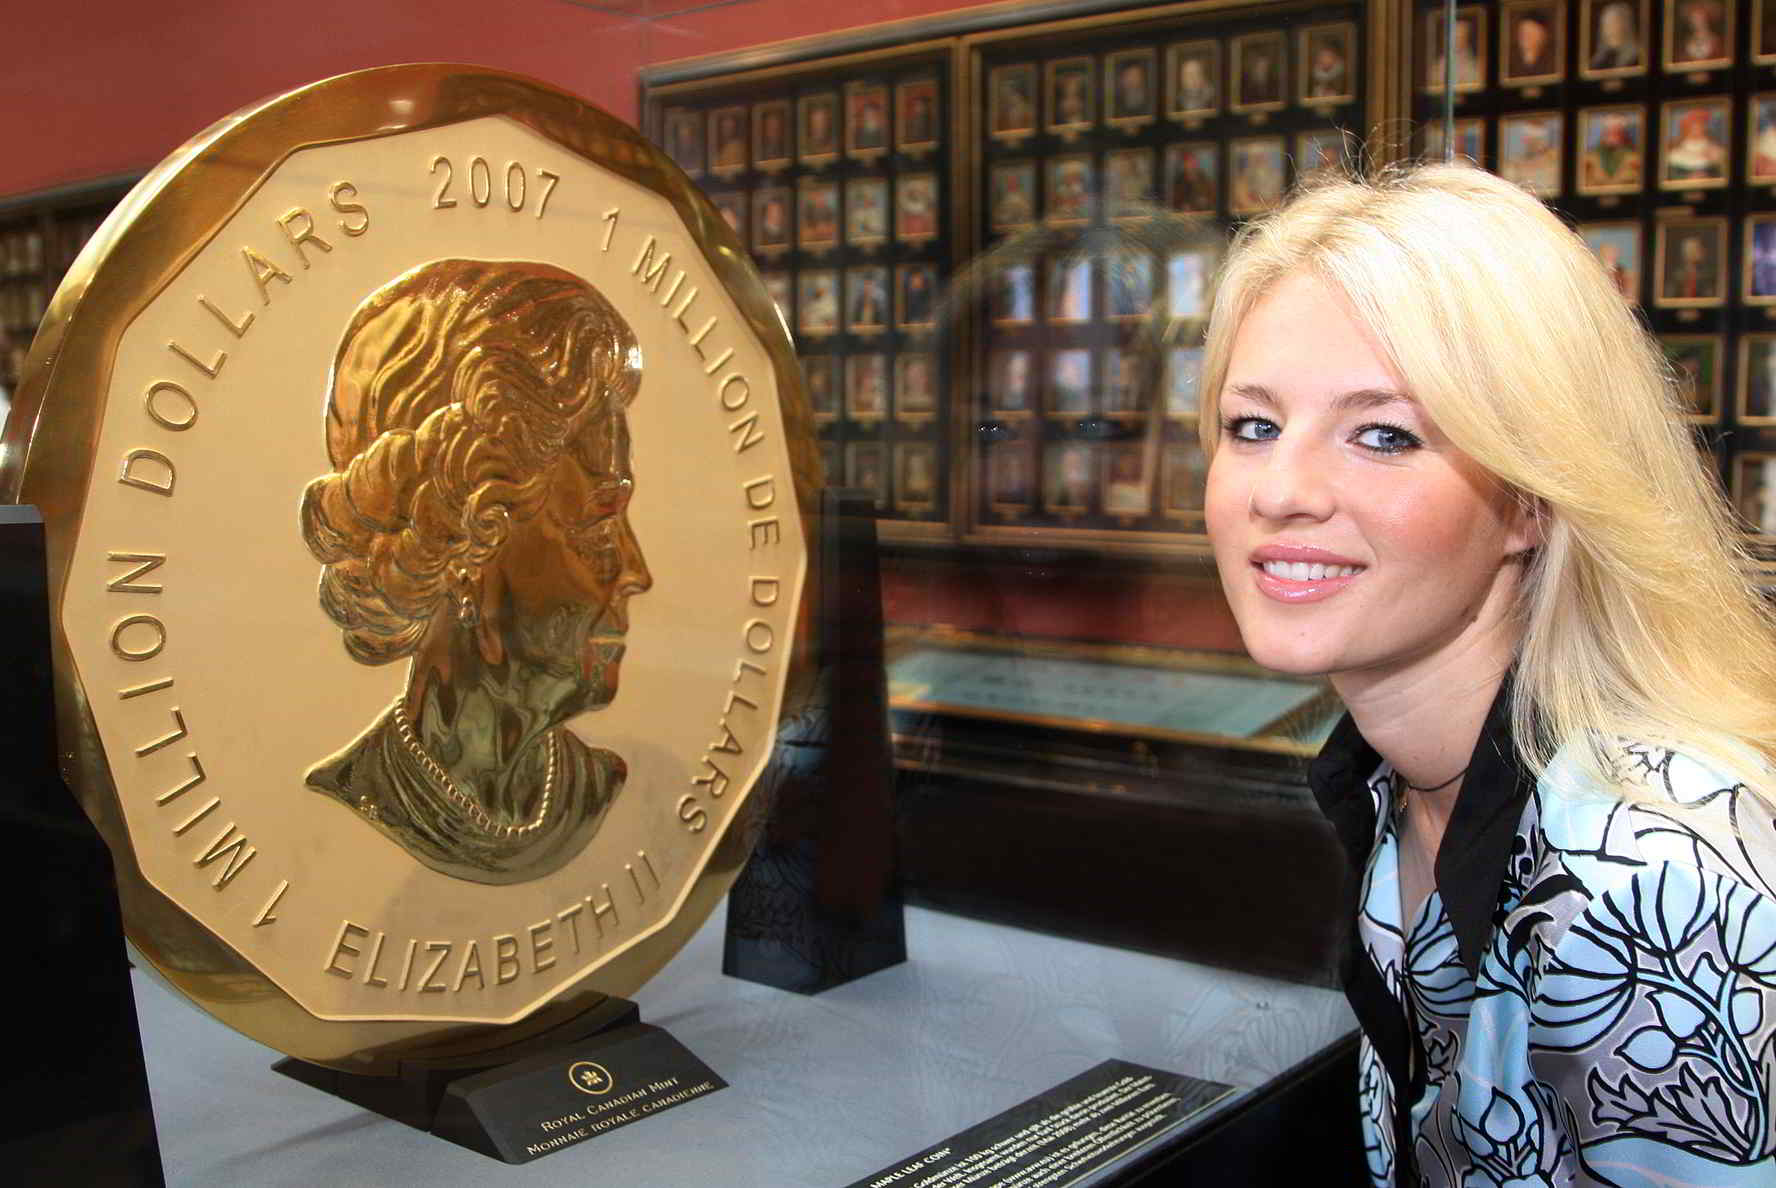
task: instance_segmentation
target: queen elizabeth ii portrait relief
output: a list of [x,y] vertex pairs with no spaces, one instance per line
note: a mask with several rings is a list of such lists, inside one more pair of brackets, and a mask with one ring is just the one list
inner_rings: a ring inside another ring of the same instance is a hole
[[456,878],[498,885],[542,877],[570,861],[593,838],[627,774],[620,756],[582,743],[564,724],[614,699],[627,628],[626,602],[652,583],[626,511],[633,484],[625,409],[639,391],[642,364],[635,334],[600,292],[573,274],[539,263],[453,259],[422,265],[383,286],[359,306],[342,338],[332,370],[324,423],[331,471],[308,484],[299,519],[309,549],[322,564],[320,606],[343,630],[347,652],[365,666],[411,661],[401,695],[360,734],[307,772],[307,787],[335,798],[425,865]]

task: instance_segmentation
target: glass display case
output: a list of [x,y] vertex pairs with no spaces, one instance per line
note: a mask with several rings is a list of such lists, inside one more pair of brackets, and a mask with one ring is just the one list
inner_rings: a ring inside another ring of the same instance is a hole
[[[642,124],[697,176],[747,243],[798,344],[831,483],[869,491],[879,510],[904,878],[915,903],[1329,985],[1338,898],[1333,842],[1306,793],[1302,766],[1339,712],[1323,685],[1266,676],[1245,660],[1206,552],[1195,383],[1214,276],[1233,231],[1317,169],[1375,163],[1407,151],[1385,135],[1404,98],[1399,11],[1389,5],[1181,4],[1127,10],[1058,5],[1043,21],[1002,6],[666,64],[641,72]],[[1257,878],[1271,852],[1290,853],[1299,877],[1280,890]],[[1177,901],[1226,905],[1209,916],[1178,927]],[[1176,860],[1211,835],[1227,863]],[[1157,881],[1172,888],[1163,902],[1141,892]]]
[[[720,974],[734,910],[720,909],[636,1000],[730,1083],[730,1091],[507,1174],[516,1182],[596,1173],[638,1184],[851,1184],[1113,1057],[1231,1085],[1235,1094],[1095,1183],[1132,1183],[1192,1159],[1203,1182],[1360,1182],[1351,1015],[1335,985],[1352,896],[1335,838],[1307,792],[1305,766],[1342,712],[1327,684],[1262,671],[1244,653],[1204,536],[1198,375],[1215,274],[1237,229],[1322,168],[1377,168],[1415,156],[1463,155],[1533,189],[1582,232],[1689,378],[1690,418],[1757,541],[1776,553],[1776,23],[1760,1],[1505,0],[1454,9],[1396,0],[1125,5],[1089,0],[962,6],[894,1],[845,11],[748,0],[720,5],[614,4],[585,76],[551,78],[570,90],[614,72],[627,105],[608,103],[665,149],[731,227],[792,337],[828,483],[867,501],[877,551],[864,602],[882,631],[873,663],[893,811],[874,831],[904,896],[907,961],[809,997]],[[480,1181],[487,1163],[265,1072],[275,1054],[200,1019],[139,970],[136,989],[168,1176],[179,1183]],[[0,314],[8,388],[56,282],[123,188],[109,184],[0,204]],[[818,879],[786,861],[770,877],[814,897]]]

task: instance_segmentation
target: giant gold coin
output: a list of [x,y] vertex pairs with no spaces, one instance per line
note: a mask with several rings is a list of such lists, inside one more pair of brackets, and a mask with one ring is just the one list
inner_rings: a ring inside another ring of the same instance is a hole
[[663,155],[621,122],[558,90],[504,73],[430,65],[371,70],[307,86],[224,120],[160,165],[124,201],[74,265],[39,335],[7,434],[2,494],[42,507],[49,530],[59,725],[68,779],[114,851],[128,935],[166,979],[226,1022],[290,1054],[361,1072],[390,1072],[403,1057],[465,1054],[516,1042],[641,985],[705,918],[745,858],[747,803],[800,678],[799,629],[817,465],[787,334],[724,220]]

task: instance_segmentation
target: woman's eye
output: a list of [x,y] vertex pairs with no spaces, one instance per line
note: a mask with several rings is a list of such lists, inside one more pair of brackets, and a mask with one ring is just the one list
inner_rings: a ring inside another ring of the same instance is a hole
[[1280,433],[1280,428],[1274,422],[1264,418],[1248,416],[1228,418],[1225,423],[1225,430],[1229,436],[1237,440],[1252,441],[1263,441],[1275,439]]
[[1415,434],[1399,426],[1378,424],[1366,426],[1359,431],[1355,439],[1359,445],[1381,454],[1398,454],[1417,448],[1422,444]]

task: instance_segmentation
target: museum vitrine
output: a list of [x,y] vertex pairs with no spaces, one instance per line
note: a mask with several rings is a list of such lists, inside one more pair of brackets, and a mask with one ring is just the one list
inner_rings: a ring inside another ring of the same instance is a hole
[[[1074,1010],[1087,1021],[1055,1042],[1070,1053],[1125,1031],[1166,1059],[1255,1088],[1347,1026],[1330,991],[1340,926],[1340,858],[1304,786],[1303,767],[1340,712],[1325,685],[1260,671],[1244,655],[1206,553],[1196,379],[1215,273],[1236,230],[1318,169],[1375,167],[1416,154],[1467,156],[1533,189],[1579,229],[1671,352],[1696,429],[1757,538],[1776,545],[1776,10],[1762,0],[1502,0],[1444,7],[1388,2],[986,5],[868,25],[914,7],[871,8],[851,30],[756,0],[795,41],[699,40],[695,18],[643,55],[634,119],[706,194],[752,260],[795,345],[829,485],[862,491],[875,508],[902,869],[913,904],[913,961],[966,970],[904,1040],[919,1066],[887,1105],[888,1121],[852,1144],[800,1143],[792,1158],[834,1184],[990,1111],[928,1085],[991,1083],[993,1052],[1023,1043],[1031,1019]],[[690,1030],[721,1061],[763,1060],[782,1083],[737,1115],[764,1126],[807,1110],[816,1136],[845,1129],[844,1103],[878,1090],[872,1013],[851,999],[809,1058],[780,1038],[814,1026],[767,995],[710,987],[715,932],[695,947],[702,973],[659,989],[650,1007],[692,1015],[721,995],[744,999],[745,1028]],[[0,322],[19,353],[61,273],[117,194],[90,191],[0,211]],[[1150,956],[1186,959],[1209,1009],[1188,1009],[1133,988],[1177,973]],[[772,1152],[729,1119],[707,1144],[748,1152],[739,1183],[773,1181]],[[632,1135],[605,1147],[694,1179],[703,1150],[659,1151]],[[823,1093],[790,1078],[816,1066],[829,1076]],[[945,1051],[972,1041],[958,1075]]]
[[[747,241],[796,338],[832,484],[870,491],[879,509],[889,688],[897,748],[904,872],[915,902],[1325,984],[1332,978],[1333,844],[1303,785],[1303,763],[1338,713],[1322,683],[1277,679],[1244,659],[1208,559],[1200,505],[1205,466],[1198,440],[1196,378],[1214,276],[1234,230],[1316,169],[1356,166],[1405,151],[1371,135],[1399,112],[1393,5],[1201,3],[1100,11],[1064,5],[1041,23],[1006,5],[758,51],[670,62],[642,71],[642,124],[701,182]],[[1139,888],[1164,879],[1225,906],[1184,928]],[[1309,893],[1278,896],[1252,881],[1263,848],[1293,854]],[[1174,858],[1212,836],[1228,861],[1179,869]]]
[[[828,431],[832,482],[886,487],[884,589],[896,643],[891,677],[904,763],[945,769],[945,780],[1040,779],[1089,791],[1114,771],[1116,788],[1163,770],[1169,788],[1239,785],[1191,766],[1281,753],[1188,711],[1190,695],[1156,692],[1170,725],[1122,719],[1115,708],[1148,678],[1141,665],[1159,655],[1207,691],[1241,650],[1204,553],[1196,381],[1213,280],[1231,235],[1320,168],[1373,169],[1416,157],[1464,156],[1529,188],[1578,229],[1666,348],[1697,440],[1740,510],[1755,551],[1776,546],[1776,5],[1712,0],[1506,0],[1482,4],[1181,4],[1103,11],[1090,4],[1045,11],[1039,23],[1001,5],[971,22],[905,22],[949,82],[951,147],[936,335],[948,369],[937,399],[948,499],[910,530],[894,494],[900,473],[839,445],[852,430],[840,405]],[[668,110],[776,70],[814,71],[824,50],[857,56],[863,37],[835,46],[801,42],[766,69],[755,52],[744,75],[722,56],[676,61],[643,72],[642,115],[660,129]],[[1277,765],[1271,785],[1302,801],[1298,756],[1310,751],[1324,719],[1292,719],[1294,757]]]

